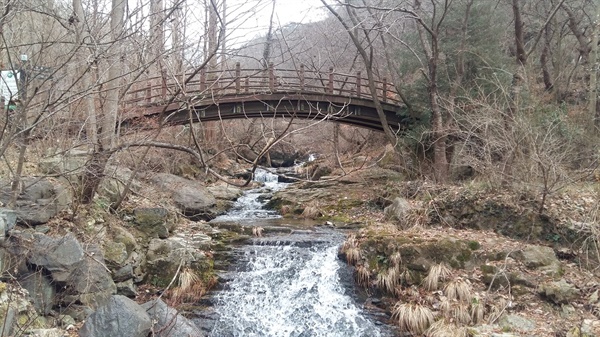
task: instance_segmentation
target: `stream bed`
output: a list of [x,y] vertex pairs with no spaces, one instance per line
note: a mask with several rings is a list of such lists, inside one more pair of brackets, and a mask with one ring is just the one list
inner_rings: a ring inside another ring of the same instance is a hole
[[[337,258],[339,247],[343,240],[343,234],[327,228],[315,227],[315,229],[292,229],[290,234],[267,235],[251,239],[246,244],[233,248],[233,263],[228,270],[220,274],[222,288],[212,292],[207,301],[208,307],[198,320],[208,336],[213,337],[386,337],[394,336],[389,328],[364,311],[353,295],[352,270]],[[243,226],[273,225],[282,221],[277,213],[262,208],[264,195],[285,186],[276,182],[276,177],[261,176],[265,186],[259,189],[250,191],[240,198],[230,213],[212,221],[234,221]]]

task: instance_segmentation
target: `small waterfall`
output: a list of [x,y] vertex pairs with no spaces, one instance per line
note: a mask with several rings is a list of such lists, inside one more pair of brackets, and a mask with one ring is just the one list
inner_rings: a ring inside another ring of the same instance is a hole
[[[234,265],[222,277],[226,282],[223,289],[213,294],[210,299],[211,307],[210,313],[205,312],[198,319],[209,337],[388,337],[393,335],[387,326],[379,324],[368,316],[347,292],[351,287],[348,267],[337,259],[338,248],[343,239],[341,234],[329,231],[293,230],[291,235],[269,236],[252,239],[252,244],[235,248],[232,255],[236,257]],[[218,217],[212,221],[235,221],[244,226],[263,226],[268,220],[281,217],[276,211],[263,209],[265,195],[288,185],[277,181],[277,175],[258,168],[254,180],[266,183],[263,187],[248,191],[236,201],[233,208],[225,215]]]
[[279,178],[277,174],[274,174],[266,170],[259,168],[257,168],[254,173],[254,175],[253,180],[258,182],[269,183],[277,183]]
[[284,245],[255,245],[244,247],[239,269],[235,271],[225,289],[216,296],[216,307],[219,317],[212,330],[210,337],[377,337],[390,336],[382,328],[367,318],[351,297],[345,294],[345,288],[339,278],[339,268],[345,268],[337,258],[339,242],[333,242],[330,238],[329,242],[315,242],[311,247],[301,247],[288,243]]

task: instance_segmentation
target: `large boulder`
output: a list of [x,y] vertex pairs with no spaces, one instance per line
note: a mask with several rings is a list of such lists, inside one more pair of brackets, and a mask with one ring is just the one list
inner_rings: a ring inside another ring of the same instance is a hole
[[88,245],[86,248],[86,254],[83,260],[74,269],[66,283],[65,295],[64,300],[69,303],[77,301],[94,308],[104,304],[117,290],[116,286],[106,267],[100,248],[95,245]]
[[385,216],[389,219],[398,220],[402,220],[413,207],[406,199],[400,197],[396,197],[391,205],[387,206],[384,210]]
[[111,202],[116,202],[124,191],[127,184],[131,181],[129,185],[129,190],[138,191],[141,187],[140,182],[135,179],[131,180],[133,173],[129,168],[113,166],[108,165],[105,169],[104,174],[99,186],[98,194],[104,196]]
[[539,288],[539,292],[543,297],[556,304],[565,304],[569,303],[578,298],[580,294],[580,290],[576,288],[573,284],[567,282],[563,279],[553,282],[549,282],[542,284]]
[[211,238],[205,235],[198,233],[192,236],[182,235],[178,235],[165,239],[154,239],[150,241],[146,257],[147,277],[149,282],[162,287],[167,286],[175,275],[179,266],[182,262],[189,266],[199,274],[212,270],[212,265],[210,260],[203,251],[210,247]]
[[50,279],[41,272],[32,272],[19,276],[19,284],[28,291],[33,300],[34,306],[39,314],[46,316],[50,313],[53,307],[56,294],[56,290]]
[[85,150],[72,149],[62,153],[52,155],[48,157],[41,159],[38,165],[38,167],[42,173],[53,175],[59,175],[68,177],[81,175],[84,167],[89,159],[90,153]]
[[221,184],[219,185],[214,185],[207,188],[208,190],[215,198],[223,200],[234,201],[244,194],[241,189],[234,186],[229,185],[225,184]]
[[[25,177],[21,181],[21,189],[16,201],[15,210],[18,222],[24,223],[31,226],[39,225],[47,222],[70,204],[72,200],[72,195],[70,191],[57,181],[45,178]],[[0,180],[0,202],[6,204],[10,202],[13,193],[10,182]]]
[[19,335],[24,331],[30,329],[46,328],[46,323],[44,319],[37,314],[36,310],[30,302],[26,292],[18,286],[2,282],[0,282],[0,331],[2,331],[2,336],[12,336]]
[[153,322],[155,322],[154,331],[156,331],[155,337],[166,337],[189,336],[200,337],[204,336],[201,330],[191,321],[177,312],[177,310],[168,306],[161,299],[149,301],[141,306],[146,310]]
[[180,177],[175,175],[164,173],[160,173],[152,176],[151,181],[160,188],[169,192],[176,205],[184,215],[193,220],[210,220],[217,216],[219,212],[215,208],[217,202],[215,198],[204,185],[199,182]]
[[151,319],[144,309],[134,301],[124,296],[118,295],[113,295],[106,304],[100,307],[92,314],[87,318],[84,324],[79,331],[79,336],[84,337],[112,337],[117,336],[140,337],[147,337],[151,330],[152,324]]
[[167,238],[171,230],[173,230],[174,225],[173,221],[169,217],[169,212],[164,208],[135,208],[133,215],[134,221],[137,226],[137,229],[150,237]]
[[534,245],[530,245],[525,248],[517,252],[514,257],[525,265],[529,268],[536,268],[553,265],[560,264],[553,249],[549,247],[543,246]]
[[15,246],[27,242],[27,246],[21,246],[27,257],[27,263],[36,270],[39,268],[48,272],[52,283],[65,288],[64,301],[69,302],[80,302],[93,308],[106,302],[109,297],[116,292],[116,287],[110,275],[106,269],[102,253],[97,245],[89,245],[84,248],[80,242],[70,233],[62,237],[56,238],[50,237],[40,233],[16,233]]
[[84,259],[84,251],[82,246],[72,233],[59,238],[50,237],[40,233],[34,233],[32,237],[33,240],[31,246],[27,247],[29,251],[27,262],[32,265],[40,267],[50,272],[53,280],[57,282],[65,282],[78,265]]

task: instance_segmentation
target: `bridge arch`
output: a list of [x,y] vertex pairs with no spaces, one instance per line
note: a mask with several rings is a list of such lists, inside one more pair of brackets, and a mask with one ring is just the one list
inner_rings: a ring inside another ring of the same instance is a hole
[[[179,85],[184,81],[167,80],[156,78],[134,83],[131,90],[124,95],[120,120],[123,127],[131,126],[151,118],[163,118],[167,124],[174,125],[189,123],[191,115],[193,121],[212,121],[249,118],[265,118],[278,117],[312,119],[326,119],[379,131],[383,130],[374,102],[363,83],[367,83],[360,73],[353,75],[337,73],[331,67],[327,73],[305,70],[303,66],[295,70],[275,69],[272,64],[267,70],[255,69],[241,69],[239,62],[233,70],[207,72],[203,70],[184,86]],[[387,118],[388,125],[394,130],[404,130],[412,121],[405,113],[394,87],[386,80],[376,81],[377,94]]]

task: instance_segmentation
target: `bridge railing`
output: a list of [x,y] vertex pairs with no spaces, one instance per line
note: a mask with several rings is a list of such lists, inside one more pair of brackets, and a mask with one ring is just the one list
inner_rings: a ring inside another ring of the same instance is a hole
[[[179,93],[175,101],[189,100],[196,102],[203,100],[218,100],[230,95],[252,95],[277,93],[333,95],[354,98],[372,99],[367,80],[360,72],[354,75],[338,73],[332,68],[325,72],[312,70],[308,70],[302,65],[297,69],[276,69],[271,63],[267,69],[242,69],[238,62],[234,69],[211,71],[202,70],[183,86],[184,78],[176,78],[156,77],[134,83],[129,91],[123,97],[123,107],[128,108],[165,104],[175,93]],[[394,85],[385,79],[374,81],[378,99],[383,102],[399,105],[400,101]]]

